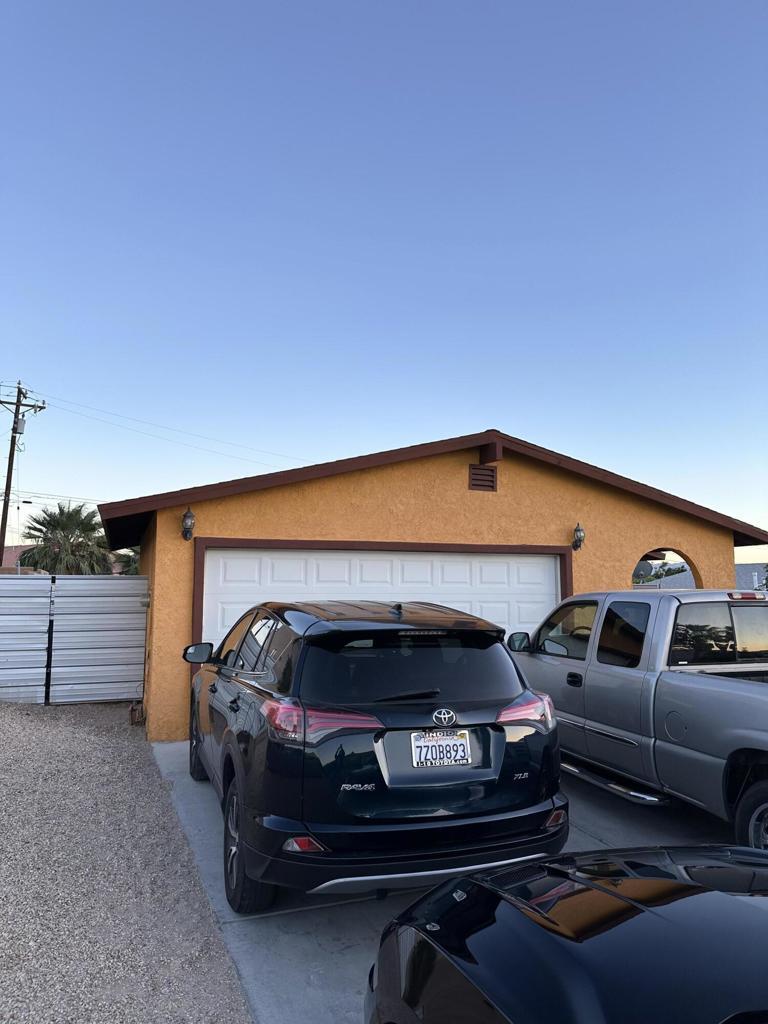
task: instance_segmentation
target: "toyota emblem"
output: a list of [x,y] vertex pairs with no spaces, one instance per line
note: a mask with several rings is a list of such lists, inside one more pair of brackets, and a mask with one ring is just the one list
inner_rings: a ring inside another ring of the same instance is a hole
[[446,727],[453,725],[456,720],[456,714],[448,708],[440,708],[433,713],[433,721],[437,726]]

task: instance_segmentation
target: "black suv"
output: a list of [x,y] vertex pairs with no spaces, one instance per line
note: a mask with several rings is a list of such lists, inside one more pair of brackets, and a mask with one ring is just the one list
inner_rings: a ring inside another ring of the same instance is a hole
[[241,617],[214,653],[211,644],[195,644],[184,651],[185,660],[201,666],[193,680],[190,711],[190,772],[195,779],[209,778],[220,795],[224,814],[224,866],[227,898],[234,911],[249,912],[269,906],[278,885],[319,893],[368,891],[431,885],[453,875],[560,851],[568,835],[567,801],[559,792],[559,748],[551,701],[529,690],[504,645],[501,628],[460,611],[427,603],[390,604],[363,601],[260,605]]

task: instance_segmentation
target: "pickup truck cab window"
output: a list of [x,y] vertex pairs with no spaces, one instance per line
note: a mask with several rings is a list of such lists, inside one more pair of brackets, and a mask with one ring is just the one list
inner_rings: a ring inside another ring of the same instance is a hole
[[627,668],[636,668],[640,662],[650,614],[650,604],[636,601],[615,601],[610,604],[605,615],[600,633],[597,651],[597,660],[602,663]]
[[586,660],[587,650],[597,609],[597,602],[587,601],[566,604],[557,608],[545,623],[541,626],[535,639],[534,650],[538,652],[582,661]]
[[669,664],[673,666],[731,663],[736,660],[736,648],[733,624],[729,606],[724,602],[702,602],[681,605],[677,612],[670,650]]
[[731,610],[734,622],[737,656],[740,661],[756,661],[768,660],[768,605],[752,605],[732,606]]

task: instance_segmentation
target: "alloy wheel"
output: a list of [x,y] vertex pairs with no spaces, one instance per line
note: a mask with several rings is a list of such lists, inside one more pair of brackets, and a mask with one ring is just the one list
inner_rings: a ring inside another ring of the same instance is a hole
[[750,820],[748,832],[750,846],[757,849],[768,850],[768,804],[764,804],[755,810]]
[[230,890],[234,890],[237,884],[239,861],[239,805],[236,792],[231,793],[226,822],[226,850],[225,865],[228,883]]

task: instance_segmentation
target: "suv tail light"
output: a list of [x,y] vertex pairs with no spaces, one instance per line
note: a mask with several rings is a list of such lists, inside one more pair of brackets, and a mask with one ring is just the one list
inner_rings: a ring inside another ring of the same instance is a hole
[[261,710],[274,736],[286,742],[314,745],[336,732],[357,730],[364,731],[378,730],[383,728],[383,724],[374,716],[348,711],[336,711],[311,708],[302,708],[296,701],[268,698],[263,702]]
[[341,731],[369,731],[382,729],[383,725],[378,719],[370,715],[346,711],[331,711],[309,708],[305,708],[305,740],[308,745],[314,745],[336,732]]
[[549,731],[554,728],[555,722],[554,706],[551,699],[548,695],[525,691],[520,697],[499,712],[496,720],[498,724],[509,725],[527,723],[540,727],[544,731]]
[[262,704],[261,711],[274,735],[281,740],[302,744],[304,737],[304,725],[302,708],[296,703],[290,700],[279,700],[268,698]]

